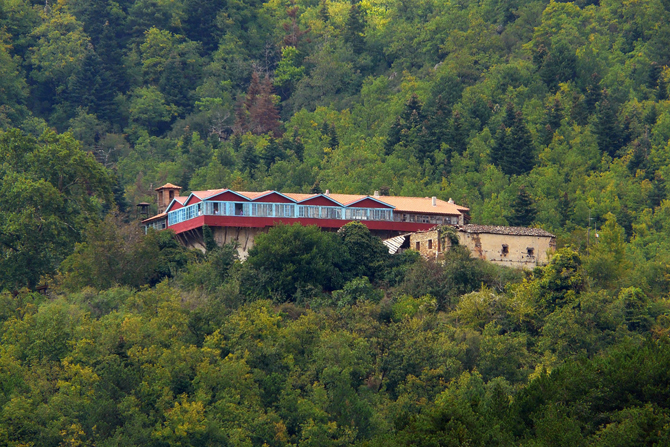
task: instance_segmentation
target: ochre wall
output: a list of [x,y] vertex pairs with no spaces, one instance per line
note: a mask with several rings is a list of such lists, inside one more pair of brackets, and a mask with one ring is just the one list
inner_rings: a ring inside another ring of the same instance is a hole
[[[532,268],[538,265],[544,265],[548,263],[548,253],[555,251],[555,238],[534,236],[508,235],[482,233],[478,234],[459,232],[459,242],[470,250],[472,255],[496,264],[519,268]],[[508,253],[503,255],[503,244],[508,245]],[[533,256],[529,256],[528,251],[529,247],[533,248]]]
[[[238,241],[238,253],[240,260],[247,259],[249,250],[254,246],[254,239],[258,234],[267,232],[268,228],[238,227],[210,227],[214,238],[218,246],[235,241]],[[202,228],[200,227],[178,233],[177,237],[186,247],[191,248],[198,249],[204,252],[205,248],[202,232]]]
[[[440,242],[439,234],[438,230],[431,230],[431,231],[412,233],[410,236],[410,249],[418,251],[425,258],[433,260],[442,259],[444,248]],[[430,240],[432,244],[428,244]],[[417,250],[417,242],[419,246]],[[432,245],[431,249],[428,245]]]
[[236,241],[239,243],[238,252],[240,259],[243,260],[247,258],[249,250],[254,246],[254,239],[258,234],[267,232],[267,228],[237,227],[211,227],[215,241],[220,246],[224,244]]

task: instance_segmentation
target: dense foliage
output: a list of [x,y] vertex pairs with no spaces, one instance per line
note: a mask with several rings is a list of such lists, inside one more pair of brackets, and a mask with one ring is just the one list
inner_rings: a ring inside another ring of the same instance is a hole
[[[670,428],[670,303],[670,205],[666,183],[670,175],[670,4],[665,0],[548,2],[543,0],[485,1],[191,0],[0,0],[0,291],[0,434],[0,444],[13,446],[218,445],[273,446],[668,445]],[[130,204],[153,200],[153,188],[169,181],[190,190],[226,187],[241,190],[323,191],[441,197],[469,206],[475,223],[539,226],[557,234],[560,249],[548,266],[523,274],[472,259],[463,247],[454,247],[442,264],[425,261],[412,250],[392,257],[361,225],[351,225],[336,234],[300,227],[279,227],[260,237],[247,262],[240,263],[235,246],[217,247],[206,230],[207,253],[187,251],[167,232],[142,235],[132,219]],[[31,292],[39,284],[49,284],[47,295]]]

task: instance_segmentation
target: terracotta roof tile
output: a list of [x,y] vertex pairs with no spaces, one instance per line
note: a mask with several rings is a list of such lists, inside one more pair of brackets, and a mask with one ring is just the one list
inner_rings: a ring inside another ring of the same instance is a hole
[[227,190],[225,189],[217,189],[215,190],[197,191],[193,191],[190,193],[203,200],[214,195],[217,195]]
[[316,196],[316,194],[295,193],[281,193],[286,196],[291,198],[297,201],[301,201]]
[[403,212],[429,214],[442,214],[459,215],[469,211],[469,208],[438,199],[436,199],[436,206],[432,206],[432,197],[411,197],[389,196],[382,196],[377,199],[389,204],[395,206],[395,212]]
[[[414,197],[382,196],[378,197],[352,194],[343,194],[331,193],[326,196],[345,206],[368,197],[390,205],[394,207],[396,212],[402,212],[422,214],[444,214],[457,216],[468,212],[469,208],[438,199],[436,199],[436,206],[432,206],[432,197]],[[228,189],[217,189],[219,190],[193,191],[192,193],[203,200],[212,196],[230,190]],[[319,194],[291,193],[280,193],[298,202],[300,202],[319,195]],[[251,200],[272,192],[271,190],[261,192],[239,191],[233,191]]]
[[346,206],[352,203],[365,198],[368,196],[363,195],[341,194],[332,193],[327,196]]
[[167,213],[161,213],[144,220],[140,221],[143,223],[149,223],[155,220],[166,217],[167,215]]
[[171,188],[183,189],[180,187],[170,183],[166,183],[166,184],[160,187],[155,189],[157,191],[163,189],[173,189]]
[[246,197],[251,200],[253,200],[259,197],[267,194],[274,191],[268,190],[261,192],[236,191],[234,191]]

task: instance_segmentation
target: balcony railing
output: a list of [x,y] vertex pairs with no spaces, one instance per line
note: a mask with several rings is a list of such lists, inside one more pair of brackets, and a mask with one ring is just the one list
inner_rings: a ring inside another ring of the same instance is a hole
[[168,213],[168,222],[170,226],[189,220],[202,215],[217,216],[269,217],[328,219],[339,220],[363,220],[394,221],[393,210],[370,208],[354,208],[271,203],[223,202],[214,202],[206,201],[185,207]]

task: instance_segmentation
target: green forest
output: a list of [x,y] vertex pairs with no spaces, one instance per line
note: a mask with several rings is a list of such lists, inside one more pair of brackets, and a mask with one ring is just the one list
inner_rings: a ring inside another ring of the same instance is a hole
[[[533,0],[0,0],[0,444],[14,447],[111,446],[428,446],[670,446],[670,151],[670,0],[580,0],[574,3]],[[250,191],[323,192],[437,197],[470,207],[473,224],[535,226],[556,234],[558,249],[547,265],[528,272],[503,268],[472,258],[465,247],[453,246],[442,263],[429,262],[411,249],[395,256],[361,224],[351,223],[335,234],[314,227],[278,226],[257,238],[247,260],[240,262],[235,245],[217,246],[208,227],[203,231],[207,252],[184,249],[170,231],[143,233],[136,218],[135,204],[155,201],[154,189],[168,181],[190,191],[219,188]]]

